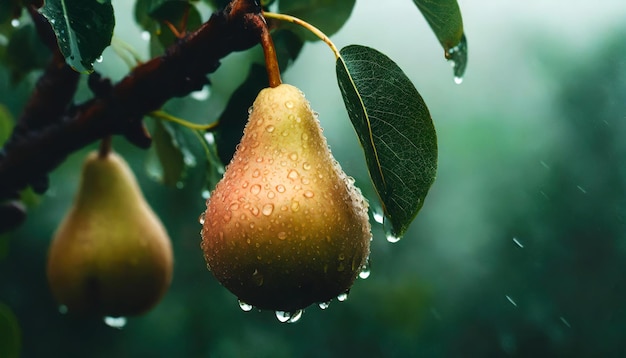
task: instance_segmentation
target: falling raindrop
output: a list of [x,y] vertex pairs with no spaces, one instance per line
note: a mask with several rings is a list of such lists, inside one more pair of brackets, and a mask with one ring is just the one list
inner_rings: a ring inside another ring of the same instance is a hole
[[464,33],[459,43],[455,46],[446,50],[445,53],[445,58],[451,62],[453,69],[455,83],[459,84],[463,82],[463,77],[467,65],[467,61],[468,49],[467,40]]
[[390,221],[388,218],[384,218],[383,221],[383,227],[387,241],[391,243],[397,243],[401,238],[400,236],[396,234]]
[[517,307],[517,303],[509,296],[507,295],[505,296],[508,301],[515,307]]
[[251,311],[253,308],[253,306],[240,300],[238,300],[239,307],[240,307],[242,311],[247,312]]
[[65,305],[60,305],[58,308],[59,313],[63,314],[67,314],[68,310],[68,307]]
[[514,236],[513,241],[518,247],[523,248],[524,248],[524,245],[515,237]]
[[303,310],[298,310],[294,312],[276,311],[275,313],[278,320],[283,323],[294,323],[298,321],[301,317],[303,313]]
[[368,257],[359,274],[359,278],[363,279],[367,279],[370,276],[371,272],[370,260],[369,257]]
[[329,307],[330,303],[330,301],[326,301],[328,302],[322,302],[318,303],[319,308],[323,310],[327,309]]
[[339,302],[343,302],[347,300],[348,296],[348,292],[346,292],[339,294],[337,297],[337,299]]
[[204,101],[208,99],[210,95],[209,85],[204,85],[201,90],[197,91],[195,91],[190,94],[192,98],[198,101]]
[[126,324],[128,320],[124,317],[117,317],[105,316],[103,319],[104,323],[110,327],[118,329],[122,329]]

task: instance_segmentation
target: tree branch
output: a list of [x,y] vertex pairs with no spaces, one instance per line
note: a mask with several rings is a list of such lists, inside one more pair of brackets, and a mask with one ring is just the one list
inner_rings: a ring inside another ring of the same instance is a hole
[[[253,0],[233,0],[225,9],[215,14],[197,30],[179,41],[167,50],[165,55],[153,59],[137,67],[118,83],[114,85],[96,75],[91,77],[89,83],[95,94],[94,98],[78,106],[68,106],[74,93],[78,76],[56,55],[40,79],[12,135],[0,156],[0,202],[15,199],[18,192],[29,185],[41,193],[47,189],[47,174],[55,168],[71,153],[109,135],[121,134],[136,145],[146,148],[150,146],[150,138],[144,128],[142,119],[144,115],[159,108],[170,98],[187,95],[191,92],[202,88],[207,82],[206,74],[214,72],[219,66],[219,60],[232,52],[248,49],[258,43],[262,29],[258,27],[259,21],[250,21],[255,17],[262,17],[259,5]],[[0,233],[14,226],[0,217]]]

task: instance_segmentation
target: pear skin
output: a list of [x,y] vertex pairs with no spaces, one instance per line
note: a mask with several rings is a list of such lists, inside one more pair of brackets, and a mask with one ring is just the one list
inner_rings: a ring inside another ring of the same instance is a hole
[[263,89],[256,98],[240,143],[223,177],[208,200],[202,232],[202,246],[208,266],[220,283],[236,295],[241,301],[261,309],[292,312],[315,303],[326,302],[349,290],[368,257],[371,236],[367,202],[354,184],[354,180],[346,175],[331,154],[315,113],[311,109],[302,92],[292,85],[282,84],[277,87]]
[[126,316],[144,313],[157,303],[167,290],[172,279],[173,257],[170,240],[161,222],[145,200],[133,174],[125,161],[115,153],[110,153],[102,159],[95,151],[87,157],[83,167],[81,184],[75,202],[55,233],[49,252],[47,268],[47,276],[53,294],[59,303],[67,307],[69,313],[89,314],[104,316]]

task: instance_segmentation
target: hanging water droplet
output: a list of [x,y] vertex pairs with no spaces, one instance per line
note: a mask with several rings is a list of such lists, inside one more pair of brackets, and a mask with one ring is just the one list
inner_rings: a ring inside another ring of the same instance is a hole
[[60,305],[58,308],[59,313],[62,314],[67,314],[68,311],[68,307],[65,305]]
[[445,58],[451,62],[455,79],[455,83],[460,84],[462,81],[463,77],[467,64],[467,59],[468,51],[467,40],[464,33],[459,43],[455,46],[445,51]]
[[276,311],[275,314],[278,320],[283,323],[294,323],[298,321],[301,317],[303,312],[303,310],[298,310],[294,312]]
[[345,292],[337,296],[337,300],[341,302],[343,302],[347,300],[348,296],[348,292]]
[[103,61],[103,57],[101,54],[96,60],[97,63],[102,63]]
[[124,317],[117,317],[105,316],[103,319],[104,323],[110,327],[118,329],[122,329],[126,324],[128,320]]
[[330,301],[326,301],[328,302],[322,302],[318,303],[319,308],[323,310],[327,309],[329,307],[330,303]]
[[371,273],[370,262],[369,257],[368,257],[359,274],[359,278],[363,279],[367,279],[370,275]]
[[207,100],[210,96],[210,90],[208,85],[204,85],[201,90],[195,91],[190,94],[192,98],[198,101],[203,101]]
[[253,308],[253,306],[240,300],[238,300],[239,307],[240,307],[242,311],[247,312],[251,311]]
[[203,190],[201,194],[202,198],[205,199],[209,199],[211,195],[209,194],[211,194],[209,190]]
[[198,220],[201,225],[204,225],[205,219],[205,212],[204,212],[202,213],[201,213]]
[[20,25],[20,20],[18,19],[12,19],[11,22],[11,26],[15,28],[19,27]]
[[151,34],[147,31],[143,31],[141,34],[141,36],[142,40],[147,41],[149,41],[151,37]]
[[400,236],[396,234],[390,221],[386,218],[384,218],[383,221],[383,230],[384,230],[387,241],[391,243],[397,243],[401,238]]

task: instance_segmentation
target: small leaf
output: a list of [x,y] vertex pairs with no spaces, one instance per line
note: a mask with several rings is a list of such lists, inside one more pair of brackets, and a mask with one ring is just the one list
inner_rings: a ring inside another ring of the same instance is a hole
[[467,63],[467,41],[464,34],[462,17],[458,4],[456,0],[413,0],[416,5],[425,18],[444,49],[446,59],[453,61],[455,79],[459,84],[465,71]]
[[81,73],[88,73],[93,71],[93,62],[100,57],[104,49],[110,44],[115,24],[113,9],[110,0],[46,0],[44,5],[39,11],[48,19],[53,28],[58,40],[59,47],[68,64]]
[[[280,0],[278,4],[279,12],[291,15],[310,23],[318,28],[328,36],[335,34],[343,26],[350,16],[354,7],[356,0]],[[286,26],[300,35],[304,40],[315,41],[319,39],[306,30],[296,25],[281,22],[281,26]]]
[[7,358],[17,358],[20,356],[21,344],[21,333],[17,318],[10,308],[6,305],[0,302],[0,357]]
[[12,132],[15,123],[13,117],[6,106],[0,104],[0,147],[3,146],[10,136]]
[[160,120],[156,120],[153,135],[153,141],[156,154],[158,161],[158,165],[152,161],[150,168],[151,174],[166,185],[171,186],[179,186],[185,176],[188,167],[195,165],[195,159],[190,159],[190,153],[184,149],[182,141],[176,134],[176,127]]
[[437,144],[435,130],[427,107],[420,95],[408,78],[394,62],[382,53],[364,46],[352,45],[344,48],[340,51],[342,57],[337,60],[336,67],[338,82],[348,113],[364,151],[369,172],[382,204],[385,216],[391,224],[392,234],[397,237],[402,236],[421,207],[430,187],[435,179],[437,163]]
[[[138,0],[135,4],[135,20],[142,28],[151,33],[151,55],[155,56],[163,53],[163,50],[176,42],[176,37],[172,32],[165,24],[166,21],[175,26],[179,31],[194,30],[202,24],[201,16],[195,5],[186,0]],[[187,11],[186,27],[182,28],[182,22]]]

